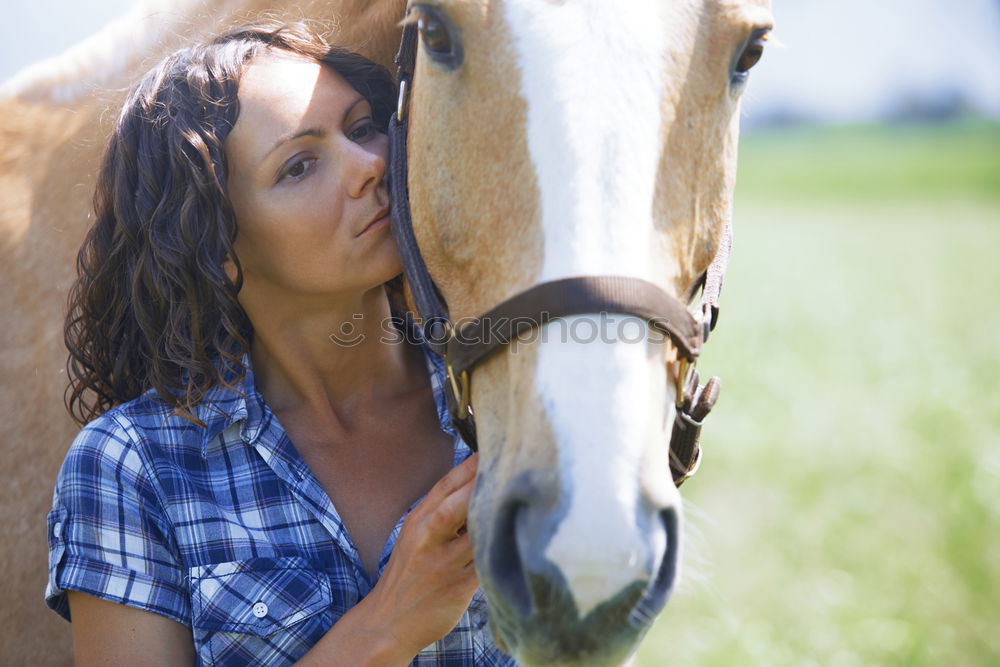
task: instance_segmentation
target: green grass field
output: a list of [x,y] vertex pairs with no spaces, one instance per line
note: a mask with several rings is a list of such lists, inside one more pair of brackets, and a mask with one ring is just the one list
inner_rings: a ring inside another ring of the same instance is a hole
[[743,142],[735,214],[736,246],[723,297],[721,322],[700,365],[702,375],[720,374],[725,388],[702,439],[706,454],[700,473],[684,487],[687,515],[684,581],[640,650],[638,665],[731,666],[1000,665],[1000,273],[1000,125],[972,122],[946,127],[806,129],[750,135]]

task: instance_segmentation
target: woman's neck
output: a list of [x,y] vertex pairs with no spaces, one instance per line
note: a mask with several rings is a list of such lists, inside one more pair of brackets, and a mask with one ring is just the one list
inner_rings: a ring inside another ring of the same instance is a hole
[[270,302],[263,308],[254,308],[254,304],[244,304],[254,328],[251,356],[258,390],[274,412],[306,410],[312,417],[349,429],[354,415],[367,406],[412,390],[427,383],[422,363],[412,346],[397,339],[393,342],[390,308],[384,288],[379,286],[365,292],[305,308],[300,304]]

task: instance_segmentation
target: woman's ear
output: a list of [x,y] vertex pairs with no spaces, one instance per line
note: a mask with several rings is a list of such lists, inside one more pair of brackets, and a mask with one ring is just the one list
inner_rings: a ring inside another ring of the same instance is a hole
[[236,284],[239,272],[237,268],[236,264],[231,255],[227,254],[222,266],[223,269],[231,283]]

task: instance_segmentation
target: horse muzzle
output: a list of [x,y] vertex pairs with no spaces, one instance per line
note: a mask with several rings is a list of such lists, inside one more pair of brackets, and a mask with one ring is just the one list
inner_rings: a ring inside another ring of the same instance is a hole
[[548,474],[524,473],[510,484],[485,523],[474,527],[478,575],[489,602],[490,622],[496,643],[524,665],[620,665],[630,656],[671,593],[677,574],[680,550],[680,496],[667,507],[640,498],[635,501],[638,512],[620,518],[633,524],[627,530],[607,531],[598,519],[591,525],[566,526],[571,517],[572,489],[561,489]]

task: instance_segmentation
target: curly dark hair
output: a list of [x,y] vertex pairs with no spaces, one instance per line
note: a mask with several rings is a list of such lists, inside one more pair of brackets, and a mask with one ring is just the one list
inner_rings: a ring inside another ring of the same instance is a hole
[[[178,50],[147,73],[129,96],[115,126],[100,167],[94,199],[95,222],[78,253],[78,276],[71,290],[64,334],[69,353],[66,407],[80,425],[151,388],[182,417],[199,424],[192,411],[214,385],[236,388],[246,375],[242,360],[250,345],[253,329],[237,298],[243,275],[233,248],[238,226],[227,192],[227,166],[224,143],[239,114],[237,91],[241,76],[255,56],[274,48],[312,58],[332,68],[372,104],[375,122],[385,131],[394,105],[395,87],[389,71],[361,56],[332,46],[302,23],[266,23],[239,27],[205,43]],[[236,281],[230,280],[222,266],[229,256],[237,267]]]

